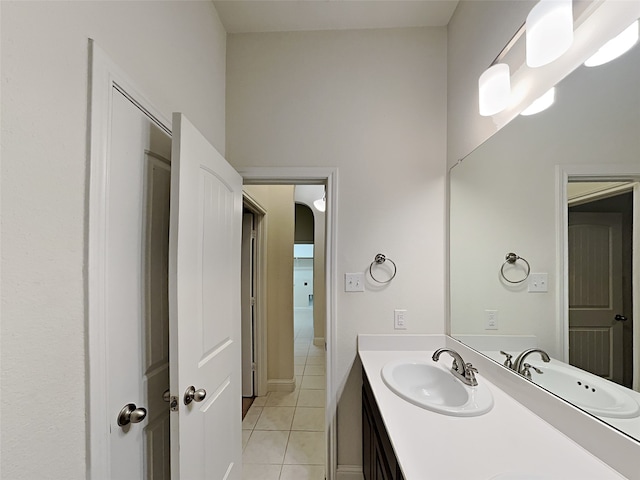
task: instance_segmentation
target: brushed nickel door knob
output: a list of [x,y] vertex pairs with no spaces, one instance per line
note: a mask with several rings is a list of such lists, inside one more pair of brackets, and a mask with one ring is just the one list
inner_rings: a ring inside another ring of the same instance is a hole
[[200,389],[196,390],[194,386],[189,386],[185,392],[184,397],[184,404],[189,405],[192,401],[196,402],[200,402],[205,399],[207,393],[205,389]]
[[147,412],[146,408],[138,407],[134,404],[130,403],[123,407],[119,414],[117,418],[117,424],[122,427],[123,427],[133,422],[133,424],[142,422],[146,418]]

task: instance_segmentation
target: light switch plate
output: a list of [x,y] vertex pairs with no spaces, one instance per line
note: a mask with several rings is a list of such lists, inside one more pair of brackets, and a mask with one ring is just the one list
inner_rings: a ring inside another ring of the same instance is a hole
[[528,292],[532,293],[539,292],[548,292],[548,273],[530,273],[528,280]]
[[345,292],[365,292],[364,277],[364,273],[345,273]]

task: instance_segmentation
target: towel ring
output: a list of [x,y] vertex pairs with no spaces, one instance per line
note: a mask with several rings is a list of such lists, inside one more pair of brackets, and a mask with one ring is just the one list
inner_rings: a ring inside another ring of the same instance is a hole
[[[389,258],[385,257],[385,255],[379,253],[375,256],[374,261],[370,264],[369,271],[371,278],[378,283],[382,283],[383,284],[391,282],[396,275],[397,271],[396,263]],[[374,265],[381,265],[388,260],[393,266],[393,273],[390,278],[384,281],[378,280],[373,274],[372,269]]]
[[[500,270],[501,275],[504,280],[510,283],[515,284],[521,283],[527,279],[530,273],[530,265],[527,260],[519,256],[514,253],[508,253],[505,257],[506,260],[503,264]],[[522,260],[526,265],[526,271],[525,276],[521,280],[513,281],[508,279],[505,275],[504,271],[504,267],[508,264],[514,264],[518,260]]]

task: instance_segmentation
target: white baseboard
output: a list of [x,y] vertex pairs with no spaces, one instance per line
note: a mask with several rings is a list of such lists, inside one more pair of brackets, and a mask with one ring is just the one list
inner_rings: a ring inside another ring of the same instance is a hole
[[362,466],[358,465],[338,465],[336,472],[336,480],[364,480],[363,471]]
[[296,382],[295,377],[291,379],[271,379],[267,381],[267,391],[272,392],[270,391],[279,392],[293,392],[296,387]]
[[314,337],[313,341],[313,345],[318,346],[325,346],[325,338],[323,337]]

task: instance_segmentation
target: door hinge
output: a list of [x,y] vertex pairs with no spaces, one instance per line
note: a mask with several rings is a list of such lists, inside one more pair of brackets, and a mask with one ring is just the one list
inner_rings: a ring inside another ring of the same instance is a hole
[[254,239],[258,236],[257,235],[256,230],[252,230],[251,233],[251,238]]
[[256,364],[257,363],[253,362],[251,364],[251,369],[254,373],[256,370]]
[[255,306],[255,297],[251,297],[250,304],[252,307]]

